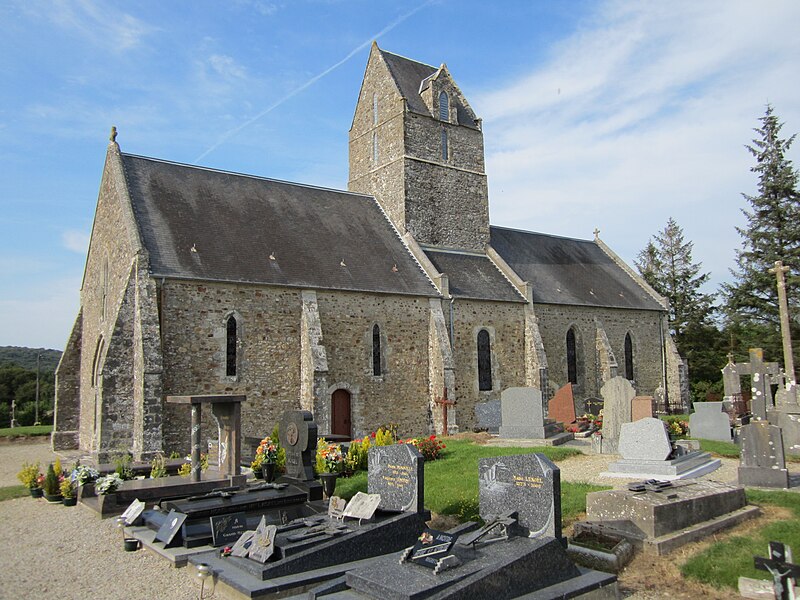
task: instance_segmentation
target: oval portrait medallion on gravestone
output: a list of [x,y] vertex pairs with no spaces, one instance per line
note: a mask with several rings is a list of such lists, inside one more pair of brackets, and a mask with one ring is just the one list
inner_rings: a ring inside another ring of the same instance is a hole
[[291,422],[287,425],[286,434],[286,439],[289,445],[293,446],[297,444],[299,437],[299,433],[296,423]]

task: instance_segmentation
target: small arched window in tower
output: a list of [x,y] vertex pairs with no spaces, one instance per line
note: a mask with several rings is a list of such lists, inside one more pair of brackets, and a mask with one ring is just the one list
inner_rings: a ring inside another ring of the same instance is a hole
[[492,383],[491,360],[491,344],[489,334],[487,330],[483,329],[478,332],[477,339],[478,377],[479,391],[490,391],[493,387]]
[[632,341],[630,333],[627,333],[625,338],[624,347],[625,378],[632,381],[634,379],[633,364],[633,352]]
[[578,384],[577,371],[577,364],[576,341],[575,333],[573,328],[570,328],[566,335],[566,350],[568,382],[574,385]]
[[373,97],[373,124],[377,126],[378,120],[378,94],[374,92]]
[[226,376],[233,377],[237,375],[237,322],[235,317],[232,315],[228,317],[226,325]]
[[372,141],[372,156],[373,164],[377,166],[379,153],[378,150],[378,141],[377,132],[373,132]]
[[442,126],[441,133],[441,156],[443,161],[448,161],[448,134],[446,129]]
[[379,326],[375,324],[372,330],[372,368],[374,377],[382,375],[381,362],[381,335]]
[[449,121],[449,100],[448,96],[445,92],[441,92],[439,96],[439,115],[441,121]]

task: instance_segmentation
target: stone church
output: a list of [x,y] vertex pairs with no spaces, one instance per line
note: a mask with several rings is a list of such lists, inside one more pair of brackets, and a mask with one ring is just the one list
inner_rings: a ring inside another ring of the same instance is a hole
[[[439,68],[386,52],[373,43],[349,134],[349,180],[347,192],[182,164],[121,152],[114,131],[105,162],[80,297],[80,309],[58,369],[54,448],[90,451],[102,460],[123,448],[146,460],[156,452],[188,449],[189,415],[185,407],[164,402],[168,395],[246,394],[242,415],[245,436],[268,434],[284,409],[312,410],[321,433],[358,437],[391,422],[406,436],[476,428],[476,404],[499,399],[502,389],[517,386],[537,386],[548,397],[563,384],[572,383],[578,410],[613,375],[629,378],[640,395],[662,394],[672,406],[681,406],[682,362],[667,331],[666,302],[597,237],[587,241],[490,225],[482,124],[443,63]],[[445,393],[452,405],[445,424],[440,402]]]

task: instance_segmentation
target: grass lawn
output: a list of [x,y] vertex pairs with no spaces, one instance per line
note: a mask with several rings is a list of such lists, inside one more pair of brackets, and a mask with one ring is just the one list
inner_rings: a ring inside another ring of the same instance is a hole
[[48,435],[52,432],[53,426],[51,425],[41,425],[39,426],[27,426],[11,428],[0,428],[0,437],[34,436],[40,436]]
[[699,439],[701,450],[711,453],[718,456],[729,458],[739,458],[740,454],[740,449],[735,443],[712,440]]
[[[556,447],[527,448],[482,446],[467,440],[445,439],[446,449],[440,459],[425,464],[425,507],[436,513],[454,515],[461,521],[479,520],[478,481],[478,462],[480,458],[538,452],[556,462],[582,453],[577,449]],[[567,523],[574,521],[579,514],[585,511],[587,493],[610,488],[583,484],[562,482],[562,522]],[[337,481],[336,494],[348,499],[358,491],[367,492],[367,477],[365,472],[360,472],[348,479],[341,478]]]
[[747,489],[747,498],[750,503],[758,505],[771,505],[790,509],[793,514],[791,518],[770,523],[748,537],[740,536],[733,536],[712,546],[690,558],[681,568],[681,572],[684,576],[696,579],[714,586],[725,586],[736,589],[739,576],[770,580],[769,572],[756,570],[753,565],[753,557],[757,555],[766,557],[769,541],[779,541],[795,549],[800,549],[800,495],[792,492],[752,490]]
[[30,496],[29,490],[26,486],[22,485],[15,485],[17,486],[0,487],[0,501],[23,497]]

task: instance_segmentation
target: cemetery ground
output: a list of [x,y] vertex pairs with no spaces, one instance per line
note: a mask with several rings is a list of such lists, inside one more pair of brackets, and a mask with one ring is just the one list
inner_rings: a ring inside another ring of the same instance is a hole
[[[0,502],[0,598],[25,598],[52,596],[63,598],[144,598],[182,599],[196,598],[198,590],[190,569],[172,569],[167,562],[146,551],[125,552],[113,519],[99,520],[94,512],[80,506],[69,508],[30,498],[14,476],[24,461],[40,461],[45,464],[54,458],[47,443],[29,439],[0,443],[0,495],[12,498]],[[748,490],[748,500],[762,508],[762,516],[703,541],[685,546],[663,557],[638,554],[618,577],[623,597],[639,600],[666,598],[735,598],[737,576],[764,578],[766,573],[753,570],[753,556],[765,554],[769,540],[780,541],[796,549],[800,548],[800,493]],[[561,470],[562,490],[562,516],[567,536],[571,525],[582,517],[587,492],[623,486],[627,481],[598,477],[615,456],[582,453],[580,446],[526,447],[524,441],[513,440],[514,445],[492,446],[486,434],[466,434],[446,439],[447,449],[442,459],[425,465],[425,502],[434,514],[434,527],[446,528],[460,521],[477,518],[478,508],[477,463],[481,457],[539,452],[554,460]],[[360,472],[351,478],[338,480],[337,494],[347,498],[367,488],[366,475]],[[737,458],[722,458],[723,467],[706,477],[727,482],[736,481]],[[729,456],[738,450],[732,443],[718,447],[722,456]],[[800,463],[789,463],[792,473],[800,473]]]

